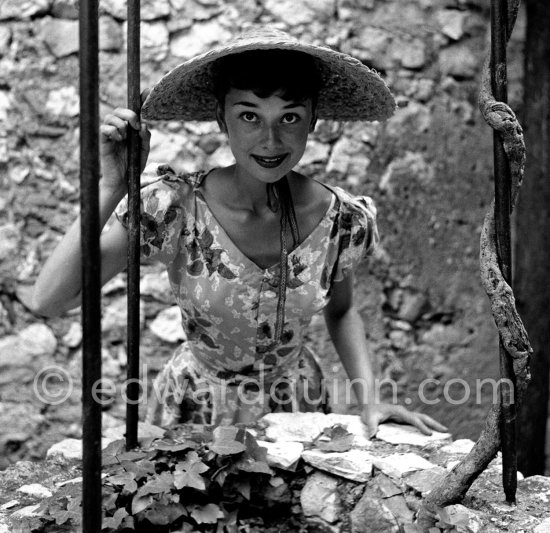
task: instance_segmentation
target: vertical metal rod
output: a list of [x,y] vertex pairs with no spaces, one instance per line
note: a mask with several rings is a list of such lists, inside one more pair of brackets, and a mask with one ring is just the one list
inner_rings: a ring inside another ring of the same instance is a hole
[[[139,286],[140,276],[140,170],[141,146],[139,134],[136,130],[129,128],[128,145],[128,184],[129,220],[127,269],[128,277],[128,322],[127,327],[128,373],[126,432],[126,445],[128,449],[137,446],[138,438],[137,432],[138,424],[138,402],[140,393],[139,380],[140,300]],[[141,105],[140,98],[140,0],[128,0],[127,6],[128,22],[127,47],[127,65],[128,107],[136,113],[139,118]]]
[[[500,341],[499,345],[501,377],[515,384],[513,390],[506,386],[500,386],[501,414],[501,426],[500,430],[503,461],[503,486],[507,503],[516,503],[517,475],[516,430],[515,377],[511,358]],[[495,179],[495,215],[497,246],[500,268],[507,283],[511,285],[512,273],[510,226],[511,200],[511,173],[503,146],[498,134],[494,132],[493,136]],[[491,0],[491,78],[493,94],[497,101],[507,103],[507,78],[506,53],[508,17],[507,8],[507,0]]]
[[100,270],[99,219],[99,99],[98,95],[99,79],[98,52],[98,0],[80,0],[79,30],[80,108],[80,176],[82,279],[83,370],[82,410],[83,418],[83,533],[99,533],[101,528],[101,407],[99,403],[93,400],[92,393],[93,386],[101,377],[101,317],[100,298],[101,276]]

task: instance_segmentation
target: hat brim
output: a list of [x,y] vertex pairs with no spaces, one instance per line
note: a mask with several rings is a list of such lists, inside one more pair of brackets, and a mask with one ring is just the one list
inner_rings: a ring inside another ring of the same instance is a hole
[[214,48],[179,65],[166,74],[152,89],[145,101],[141,111],[143,118],[150,120],[168,120],[211,121],[215,120],[215,97],[213,93],[212,66],[215,61],[225,56],[253,50],[270,50],[274,49],[298,51],[312,56],[320,72],[322,83],[318,99],[317,114],[320,119],[344,121],[365,121],[384,120],[392,115],[396,107],[395,101],[389,89],[381,77],[358,60],[348,55],[326,47],[303,43],[281,32],[270,36],[239,38],[235,42]]

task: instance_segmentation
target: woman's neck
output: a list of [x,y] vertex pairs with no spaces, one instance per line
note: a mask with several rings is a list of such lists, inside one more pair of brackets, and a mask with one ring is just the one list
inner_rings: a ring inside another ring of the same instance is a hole
[[235,166],[232,173],[231,201],[243,209],[248,210],[254,213],[261,213],[269,209],[268,204],[267,183],[261,181],[251,176],[239,172]]

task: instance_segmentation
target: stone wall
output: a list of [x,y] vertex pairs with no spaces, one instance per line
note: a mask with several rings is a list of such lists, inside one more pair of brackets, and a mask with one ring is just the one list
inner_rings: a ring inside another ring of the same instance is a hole
[[[376,255],[358,271],[356,297],[381,377],[394,379],[398,387],[398,399],[411,407],[421,409],[448,424],[455,437],[476,438],[492,398],[488,385],[477,395],[476,380],[498,376],[497,336],[478,275],[478,241],[483,216],[492,198],[492,134],[479,115],[476,102],[480,70],[488,37],[488,0],[302,0],[142,0],[142,88],[150,86],[171,67],[253,25],[274,25],[315,43],[323,43],[354,55],[384,75],[400,107],[387,123],[319,123],[299,168],[303,173],[373,197],[378,207],[381,244]],[[1,266],[0,331],[0,445],[9,457],[42,457],[47,446],[63,435],[79,436],[80,329],[78,312],[46,322],[27,313],[16,295],[35,278],[40,265],[78,212],[78,28],[76,0],[5,0],[0,5],[0,255]],[[182,172],[231,163],[231,154],[215,124],[153,123],[151,160],[168,162]],[[143,268],[143,355],[148,367],[144,375],[152,377],[183,336],[164,275],[151,264]],[[105,0],[100,3],[101,116],[125,102],[125,1]],[[104,373],[119,380],[126,366],[124,274],[104,288]],[[340,386],[331,394],[336,412],[354,412],[345,399],[344,375],[319,317],[312,325],[310,335],[328,379]],[[43,403],[31,389],[37,371],[47,364],[58,364],[70,374],[75,389],[67,400],[56,405]],[[509,50],[510,101],[516,108],[521,101],[523,19],[521,15]],[[119,390],[105,412],[105,425],[115,424],[124,416]],[[430,404],[420,401],[418,385],[432,379],[424,393]]]
[[[255,471],[271,475],[272,485],[265,493],[265,504],[258,506],[252,515],[240,508],[236,528],[251,532],[312,531],[327,533],[423,533],[415,521],[422,500],[452,468],[464,458],[475,443],[467,439],[452,441],[449,434],[439,433],[427,437],[414,428],[392,424],[382,424],[376,441],[367,440],[365,429],[358,416],[315,413],[274,413],[266,415],[251,431],[265,451],[265,460],[270,468]],[[0,533],[17,533],[55,531],[61,517],[71,519],[64,523],[62,530],[67,532],[80,531],[76,521],[80,515],[81,481],[79,467],[83,444],[78,439],[64,439],[48,449],[47,460],[34,469],[29,461],[20,461],[8,468],[0,483]],[[525,479],[518,473],[518,506],[505,505],[501,487],[502,461],[499,453],[469,490],[463,502],[437,510],[437,525],[430,532],[464,531],[470,533],[524,532],[545,533],[550,526],[550,510],[547,504],[550,493],[550,477],[534,476]],[[135,453],[133,459],[123,461],[127,474],[138,471],[144,455],[154,463],[157,443],[165,448],[176,442],[186,442],[200,434],[198,426],[182,426],[176,431],[165,431],[155,426],[140,424],[139,436],[144,453]],[[150,531],[142,513],[134,512],[134,504],[123,498],[127,508],[135,517],[135,531]],[[103,448],[122,438],[125,425],[104,431]],[[215,526],[197,529],[178,526],[178,531],[213,531]],[[188,496],[181,501],[189,511],[197,503]],[[109,487],[108,466],[104,471],[104,486]],[[216,525],[222,530],[225,509]],[[194,475],[211,476],[202,469]],[[269,508],[278,504],[278,511],[269,513]],[[182,463],[188,456],[177,452]],[[62,515],[65,506],[74,512]],[[74,487],[70,492],[63,491],[68,485]],[[117,509],[124,505],[118,498]]]

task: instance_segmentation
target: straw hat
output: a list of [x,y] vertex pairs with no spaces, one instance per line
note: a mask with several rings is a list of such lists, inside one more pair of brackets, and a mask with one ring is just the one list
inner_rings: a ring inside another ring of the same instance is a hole
[[250,31],[223,45],[218,46],[179,65],[165,75],[152,89],[144,103],[141,111],[143,118],[151,120],[185,120],[208,121],[215,120],[215,98],[213,93],[212,72],[211,67],[216,60],[225,56],[252,50],[266,50],[275,49],[299,51],[311,55],[320,72],[322,83],[320,91],[317,110],[319,118],[345,121],[368,120],[384,120],[393,114],[396,106],[394,99],[386,84],[378,74],[364,65],[358,60],[346,54],[335,51],[327,47],[303,43],[284,32],[278,30],[261,28]]

